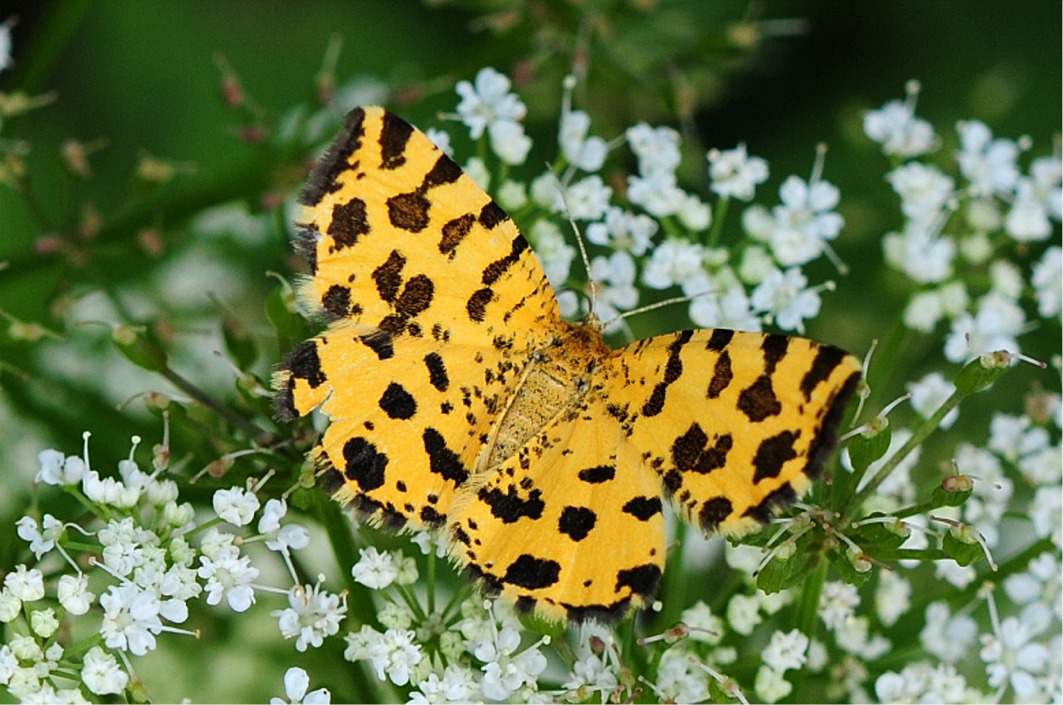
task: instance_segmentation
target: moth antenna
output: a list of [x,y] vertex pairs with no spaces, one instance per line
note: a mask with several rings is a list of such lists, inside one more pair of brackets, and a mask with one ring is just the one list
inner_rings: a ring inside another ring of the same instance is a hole
[[596,300],[596,283],[591,274],[591,267],[583,238],[580,230],[572,216],[567,201],[563,184],[556,174],[548,165],[549,170],[555,182],[565,215],[574,233],[588,282],[590,305],[589,310],[590,316],[595,316]]
[[679,303],[690,302],[698,298],[705,296],[719,294],[714,290],[709,290],[695,294],[673,297],[632,309],[628,311],[621,312],[611,319],[603,324],[603,327],[607,327],[616,321],[635,315],[644,313],[667,306]]

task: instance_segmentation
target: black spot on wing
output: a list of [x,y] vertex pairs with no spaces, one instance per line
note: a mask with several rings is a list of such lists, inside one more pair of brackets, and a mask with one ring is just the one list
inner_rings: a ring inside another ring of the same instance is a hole
[[623,505],[622,511],[633,516],[641,521],[645,521],[662,512],[662,505],[660,497],[652,497],[640,496],[632,499]]
[[510,485],[505,493],[496,488],[490,490],[485,487],[480,489],[477,496],[490,507],[493,515],[507,524],[515,523],[522,517],[537,519],[541,518],[545,504],[541,498],[541,491],[537,489],[531,491],[526,500],[520,497],[515,486]]
[[289,354],[283,366],[291,372],[292,377],[305,380],[311,388],[316,388],[326,381],[326,377],[321,365],[316,342],[311,339],[296,346]]
[[464,483],[468,478],[468,472],[462,464],[458,455],[446,445],[445,439],[438,431],[432,428],[426,428],[422,435],[424,448],[429,457],[430,464],[429,468],[431,472],[438,474],[458,486]]
[[630,588],[632,593],[644,596],[655,594],[661,575],[661,570],[657,565],[651,564],[644,565],[618,571],[615,590],[619,592],[624,587]]
[[332,284],[321,299],[322,307],[332,318],[336,319],[346,317],[351,311],[351,292],[349,288],[344,286]]
[[490,286],[496,282],[503,274],[519,260],[524,251],[528,250],[528,243],[522,236],[518,235],[511,240],[511,250],[506,256],[490,264],[483,270],[482,277],[482,283],[486,286]]
[[307,185],[300,195],[299,200],[304,205],[313,206],[319,203],[326,194],[336,192],[341,186],[336,180],[339,174],[349,168],[348,160],[351,155],[360,149],[363,136],[365,112],[360,107],[348,112],[343,129],[339,135],[325,153],[315,164],[308,179]]
[[740,393],[738,401],[738,408],[753,422],[758,423],[771,416],[775,416],[781,412],[782,407],[775,394],[771,379],[766,373],[759,377],[747,388]]
[[394,356],[393,337],[390,333],[380,330],[379,330],[357,337],[360,341],[376,353],[378,359],[383,360],[392,358]]
[[384,112],[383,123],[380,137],[381,157],[381,169],[394,170],[405,164],[404,154],[410,137],[415,130],[408,122],[389,112]]
[[789,343],[789,338],[779,334],[770,334],[765,336],[762,345],[765,363],[765,373],[769,375],[773,373],[777,364],[786,354]]
[[509,215],[493,201],[490,201],[482,208],[478,218],[480,223],[488,229],[492,229],[502,222],[509,220]]
[[671,450],[673,463],[678,470],[685,472],[695,472],[701,474],[705,474],[722,467],[726,464],[727,456],[733,445],[733,437],[729,434],[723,434],[715,437],[711,444],[708,436],[697,423],[693,423],[685,433],[675,439]]
[[519,586],[529,589],[542,589],[555,584],[559,581],[560,566],[556,561],[545,559],[537,558],[529,554],[522,554],[512,563],[508,567],[505,574],[501,579],[502,583]]
[[804,471],[810,479],[816,479],[821,472],[823,466],[838,443],[838,435],[837,431],[845,415],[846,409],[859,383],[861,377],[860,373],[854,373],[835,394],[833,398],[828,405],[828,409],[818,433],[810,445],[808,453],[809,459]]
[[719,524],[726,520],[731,514],[733,510],[733,506],[730,500],[723,496],[719,496],[708,500],[704,503],[698,513],[699,524],[703,531],[708,532],[715,532],[718,528]]
[[800,388],[806,400],[810,399],[813,392],[818,385],[828,379],[835,368],[842,362],[846,355],[845,351],[833,346],[821,346],[818,350],[812,365],[801,381]]
[[682,349],[693,335],[693,331],[683,331],[675,336],[674,340],[668,346],[669,356],[666,362],[662,380],[655,385],[650,397],[644,404],[642,408],[643,415],[651,417],[659,414],[663,411],[667,388],[681,376],[683,367],[680,357]]
[[414,318],[428,308],[434,297],[434,284],[425,274],[419,274],[410,278],[406,283],[401,294],[395,304],[396,313],[406,319]]
[[492,301],[494,297],[493,291],[489,288],[481,288],[472,294],[469,299],[466,306],[468,314],[471,320],[482,323],[485,319],[485,313],[486,305]]
[[790,483],[785,483],[767,495],[759,504],[747,509],[744,515],[750,517],[763,524],[767,524],[773,516],[776,510],[791,504],[796,500],[797,496]]
[[713,399],[718,398],[731,382],[733,378],[731,359],[727,351],[723,351],[718,357],[714,367],[713,377],[710,381],[707,391],[707,398]]
[[395,301],[402,283],[402,271],[407,259],[396,250],[392,250],[386,261],[375,269],[371,275],[375,283],[378,294],[383,301],[390,303]]
[[432,203],[420,192],[410,192],[390,197],[387,201],[389,220],[394,227],[413,233],[419,233],[429,225],[429,210]]
[[422,193],[434,187],[456,181],[461,177],[463,173],[461,169],[454,161],[444,154],[441,153],[436,162],[428,173],[419,189]]
[[577,542],[583,540],[588,535],[595,525],[597,516],[590,508],[583,507],[566,506],[562,511],[559,521],[559,531]]
[[798,456],[793,444],[800,435],[790,431],[784,431],[774,436],[763,440],[758,447],[753,460],[754,470],[753,482],[757,483],[766,478],[773,478],[778,476],[786,462]]
[[404,420],[413,417],[417,409],[417,405],[414,399],[400,384],[392,382],[387,388],[379,401],[379,406],[390,418]]
[[421,520],[428,526],[432,528],[439,528],[445,523],[446,519],[445,515],[440,514],[437,510],[430,506],[425,505],[421,510],[419,515]]
[[452,258],[456,249],[468,234],[476,219],[472,214],[465,214],[446,223],[442,228],[442,235],[438,247],[440,253]]
[[616,470],[614,466],[601,465],[603,466],[596,466],[583,469],[578,472],[579,479],[590,484],[599,484],[614,479]]
[[370,229],[365,202],[357,197],[353,197],[345,203],[338,203],[333,206],[332,216],[326,232],[335,241],[331,251],[336,251],[356,245],[360,236],[368,233]]
[[424,357],[424,361],[429,374],[429,380],[433,387],[442,392],[448,391],[449,383],[449,378],[442,357],[437,353],[433,352],[428,354]]
[[710,338],[706,345],[706,350],[722,351],[730,342],[734,335],[734,331],[723,329],[717,329],[712,331]]
[[343,453],[345,464],[344,475],[350,480],[354,481],[362,491],[367,492],[383,486],[385,479],[385,469],[389,462],[386,454],[379,452],[375,445],[361,437],[353,437],[344,444]]

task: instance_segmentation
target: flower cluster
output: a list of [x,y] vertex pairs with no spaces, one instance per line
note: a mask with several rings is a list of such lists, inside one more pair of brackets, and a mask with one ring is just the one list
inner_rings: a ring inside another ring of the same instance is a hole
[[[288,595],[290,608],[275,612],[283,638],[294,638],[297,650],[320,646],[324,637],[335,634],[346,611],[346,597],[299,584],[291,562],[291,551],[305,548],[310,542],[306,526],[286,521],[287,505],[283,499],[269,499],[263,508],[255,491],[237,487],[218,489],[212,496],[213,514],[198,513],[191,503],[181,501],[178,483],[165,477],[169,448],[157,447],[152,472],[143,471],[133,457],[140,439],[135,437],[129,457],[119,462],[117,476],[105,475],[90,464],[86,432],[82,456],[67,456],[56,450],[41,451],[37,482],[64,490],[88,509],[90,520],[64,521],[48,513],[39,518],[27,514],[18,521],[17,531],[42,569],[21,564],[6,575],[0,595],[0,621],[10,625],[9,640],[0,647],[0,683],[17,697],[34,700],[59,699],[81,703],[85,698],[82,686],[96,696],[122,694],[137,683],[133,659],[155,650],[163,633],[195,637],[195,633],[180,626],[189,619],[189,606],[199,602],[244,614],[262,592]],[[294,583],[289,590],[258,583],[261,571],[247,552],[248,545],[260,542],[284,559]],[[66,650],[58,636],[71,628],[67,622],[96,620],[95,637]],[[252,526],[258,517],[257,530],[246,536],[238,529]]]
[[1009,255],[1010,251],[1037,252],[1037,245],[1048,241],[1063,215],[1063,170],[1058,152],[1030,160],[1024,172],[1019,159],[1032,147],[1029,138],[1014,140],[994,136],[987,124],[974,120],[960,121],[955,127],[959,148],[949,160],[930,161],[942,142],[929,123],[915,116],[916,83],[911,82],[907,102],[892,101],[865,116],[864,130],[895,163],[886,180],[900,199],[904,220],[901,228],[884,236],[882,243],[886,261],[916,285],[904,313],[903,321],[909,329],[931,334],[943,322],[950,329],[943,348],[946,359],[956,363],[995,349],[1020,353],[1019,336],[1030,328],[1030,313],[1042,319],[1059,320],[1063,271],[1063,252],[1057,244],[1041,249],[1038,257],[1019,265]]
[[[838,236],[844,221],[835,210],[841,198],[837,187],[822,178],[823,151],[818,152],[810,177],[789,176],[781,183],[778,205],[750,204],[740,220],[746,237],[721,246],[720,235],[730,201],[751,202],[769,174],[767,161],[748,154],[744,144],[728,150],[713,149],[707,153],[709,186],[717,201],[713,204],[679,186],[677,171],[682,159],[680,134],[672,128],[641,123],[626,129],[622,139],[637,161],[637,173],[626,178],[626,190],[620,195],[600,175],[610,150],[618,148],[621,140],[608,141],[592,134],[589,114],[570,108],[574,79],[569,78],[559,129],[560,154],[554,168],[532,179],[528,188],[510,179],[498,187],[499,203],[512,210],[534,205],[544,217],[530,219],[527,232],[556,290],[580,288],[570,278],[575,253],[552,218],[568,218],[583,222],[588,243],[595,248],[589,270],[596,315],[614,332],[623,326],[619,316],[640,304],[639,284],[654,290],[677,289],[690,299],[688,312],[695,325],[758,331],[767,323],[789,331],[804,332],[804,322],[820,313],[820,292],[831,284],[811,285],[801,267],[826,254],[834,259],[829,243]],[[473,84],[461,82],[457,88],[462,100],[456,111],[474,139],[493,130],[512,132],[524,109],[518,97],[508,92],[509,82],[492,69],[483,69]],[[498,145],[492,137],[491,148],[503,164],[523,162],[525,144],[522,132],[518,160],[512,144]],[[483,160],[477,158],[465,167],[484,188],[491,182]],[[577,315],[580,304],[570,290],[559,296],[565,315]]]

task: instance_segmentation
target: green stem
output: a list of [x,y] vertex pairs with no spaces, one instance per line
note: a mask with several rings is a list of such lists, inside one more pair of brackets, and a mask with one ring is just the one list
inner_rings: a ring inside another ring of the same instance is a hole
[[878,488],[909,454],[922,444],[934,431],[938,429],[943,418],[958,405],[966,395],[957,390],[913,433],[910,439],[896,452],[892,455],[864,487],[858,491],[851,501],[846,503],[846,508],[843,512],[842,519],[843,526],[852,515]]
[[713,223],[706,242],[707,247],[712,248],[716,246],[719,240],[723,227],[730,200],[728,197],[721,197],[717,204],[716,211],[713,215]]
[[233,426],[244,431],[253,437],[267,435],[266,431],[255,424],[234,412],[201,390],[191,382],[183,377],[167,365],[161,372],[166,379],[200,403],[216,412]]
[[[819,615],[819,602],[826,579],[829,566],[829,562],[820,557],[817,567],[808,577],[803,584],[795,615],[795,627],[811,641],[815,636],[817,628]],[[806,669],[801,669],[796,673],[793,694],[792,702],[804,702],[805,698],[801,694],[805,680]]]

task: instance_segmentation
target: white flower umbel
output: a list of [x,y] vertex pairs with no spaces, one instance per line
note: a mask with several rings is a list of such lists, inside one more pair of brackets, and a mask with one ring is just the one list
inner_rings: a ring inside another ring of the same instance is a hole
[[230,608],[236,612],[245,612],[255,601],[254,588],[252,584],[258,577],[259,569],[252,565],[248,556],[241,556],[238,549],[232,545],[219,544],[209,555],[205,552],[200,557],[200,566],[197,571],[198,576],[206,581],[207,605],[218,605],[224,597]]
[[809,644],[809,638],[798,630],[794,629],[787,632],[776,631],[772,635],[768,645],[762,652],[761,656],[765,664],[780,673],[801,668],[807,660],[807,651]]
[[459,81],[454,88],[462,100],[457,107],[458,116],[468,128],[473,139],[478,139],[487,131],[492,150],[500,159],[509,164],[523,164],[532,142],[525,134],[521,123],[526,113],[526,107],[516,94],[510,92],[510,79],[492,68],[485,68],[478,72],[473,83]]
[[233,487],[226,489],[219,489],[214,493],[212,502],[215,513],[226,522],[238,527],[250,524],[260,507],[260,502],[253,492],[237,487]]
[[920,642],[927,652],[947,663],[955,663],[968,657],[978,635],[978,626],[975,620],[963,612],[953,615],[947,603],[940,599],[928,605],[925,612],[925,625],[920,634]]
[[897,100],[890,101],[879,109],[865,113],[863,123],[864,132],[870,138],[881,145],[883,154],[905,158],[917,157],[935,151],[939,142],[930,123],[915,116],[915,108],[920,86],[917,81],[911,80],[906,83],[906,100],[902,102]]
[[1015,141],[1004,139],[994,139],[988,126],[977,120],[960,121],[956,126],[961,143],[961,148],[956,154],[956,160],[962,174],[969,182],[969,189],[973,194],[984,196],[1013,193],[1019,174],[1017,162],[1020,151],[1019,146]]
[[412,668],[421,662],[423,655],[420,645],[415,642],[415,633],[410,630],[398,630],[390,629],[382,634],[377,634],[365,646],[366,656],[370,661],[379,680],[390,680],[394,685],[403,686],[409,683]]
[[779,328],[804,333],[804,320],[815,317],[819,313],[821,302],[817,287],[807,288],[807,280],[799,268],[791,267],[785,271],[776,270],[769,274],[754,290],[750,298],[753,309],[772,319]]
[[[927,374],[919,380],[907,383],[906,388],[911,396],[910,401],[912,406],[922,418],[927,419],[955,392],[955,385],[945,379],[941,373],[935,371]],[[939,426],[943,429],[949,429],[959,417],[959,408],[951,410],[941,421]]]

